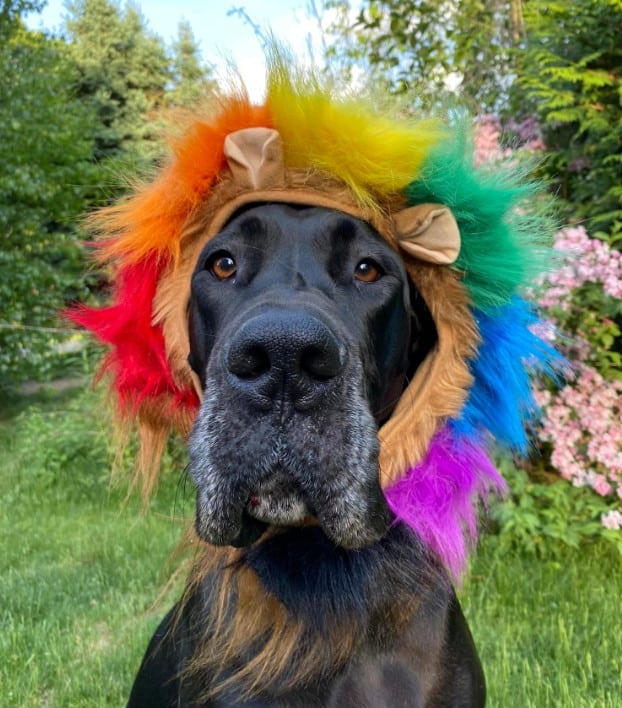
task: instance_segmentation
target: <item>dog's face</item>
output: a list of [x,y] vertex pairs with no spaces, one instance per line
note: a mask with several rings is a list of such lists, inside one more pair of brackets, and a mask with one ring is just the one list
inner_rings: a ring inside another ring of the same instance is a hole
[[203,248],[192,277],[189,322],[191,352],[189,361],[204,387],[203,401],[190,440],[191,473],[198,489],[196,526],[200,537],[216,545],[250,545],[269,525],[292,526],[314,519],[336,544],[347,548],[363,547],[384,536],[390,517],[378,479],[378,425],[388,416],[403,390],[423,323],[411,307],[411,290],[402,261],[367,223],[333,210],[317,207],[299,208],[278,204],[262,204],[239,213]]

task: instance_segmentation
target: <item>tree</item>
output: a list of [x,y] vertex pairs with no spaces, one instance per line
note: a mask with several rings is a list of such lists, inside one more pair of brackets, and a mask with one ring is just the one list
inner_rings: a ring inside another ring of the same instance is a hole
[[210,68],[202,64],[200,50],[188,21],[181,21],[178,26],[178,35],[176,40],[173,44],[172,69],[172,86],[167,92],[166,97],[169,104],[174,106],[191,107],[215,91],[216,85],[211,76],[212,72]]
[[588,219],[589,226],[618,235],[622,235],[622,188],[620,181],[622,170],[622,0],[575,0],[571,3],[530,0],[524,8],[527,31],[526,47],[520,58],[517,90],[529,96],[543,127],[549,158],[544,170],[559,194],[567,202],[567,212],[575,219]]
[[468,0],[458,3],[441,0],[365,0],[354,17],[348,0],[326,0],[321,8],[333,18],[327,29],[332,38],[328,50],[329,60],[337,59],[343,67],[360,66],[366,76],[380,82],[393,93],[413,93],[423,108],[445,103],[449,87],[457,94],[459,101],[478,111],[490,112],[496,110],[507,95],[512,78],[514,63],[513,49],[520,40],[523,30],[521,21],[520,0]]
[[45,4],[45,0],[0,0],[0,39],[6,39],[15,31],[20,27],[20,19],[26,12],[37,12],[41,10]]
[[75,86],[78,98],[94,110],[100,123],[95,139],[95,159],[125,156],[137,162],[149,162],[161,153],[158,122],[152,119],[164,102],[164,96],[171,74],[165,47],[161,39],[148,31],[144,20],[136,8],[128,6],[123,10],[111,0],[76,0],[68,6],[69,16],[66,22],[70,53],[79,71]]
[[102,204],[121,191],[120,180],[112,175],[152,163],[163,152],[161,108],[193,101],[209,86],[208,70],[201,66],[196,43],[187,25],[181,27],[174,63],[161,40],[147,30],[143,19],[133,6],[122,10],[110,0],[78,0],[69,8],[68,39],[60,40],[24,30],[19,14],[39,5],[31,0],[6,0],[0,7],[0,231],[0,381],[4,384],[28,378],[45,378],[58,363],[58,346],[67,339],[67,325],[59,321],[57,313],[71,301],[89,299],[105,282],[100,275],[87,270],[80,242],[79,218],[95,204]]
[[53,343],[64,338],[54,331],[59,325],[56,313],[67,301],[84,297],[88,291],[81,251],[75,236],[75,219],[94,195],[97,175],[92,159],[95,117],[88,108],[76,101],[69,87],[75,79],[75,73],[62,43],[25,30],[16,22],[0,49],[0,240],[0,379],[3,383],[43,375],[54,357]]

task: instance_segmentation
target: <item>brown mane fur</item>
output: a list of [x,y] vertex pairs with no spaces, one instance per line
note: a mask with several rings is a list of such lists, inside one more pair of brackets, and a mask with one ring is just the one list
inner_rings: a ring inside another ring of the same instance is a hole
[[[361,640],[357,633],[360,628],[346,617],[341,624],[330,629],[328,634],[312,633],[299,619],[292,617],[278,600],[266,592],[254,572],[240,563],[240,552],[235,549],[217,548],[202,544],[201,549],[194,563],[178,613],[178,619],[188,601],[208,575],[212,575],[216,586],[210,615],[205,624],[203,636],[199,638],[197,651],[186,669],[187,673],[200,676],[204,674],[215,675],[226,669],[230,670],[229,677],[212,686],[205,686],[205,698],[221,693],[233,684],[243,684],[247,695],[255,695],[263,690],[278,684],[281,692],[320,676],[331,677],[338,673]],[[291,670],[292,656],[296,656],[295,671]]]

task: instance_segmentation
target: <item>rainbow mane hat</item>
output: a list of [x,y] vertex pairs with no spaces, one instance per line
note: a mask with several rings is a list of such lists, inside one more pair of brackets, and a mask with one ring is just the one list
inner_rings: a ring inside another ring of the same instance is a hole
[[[164,443],[172,428],[187,436],[198,411],[201,390],[188,364],[187,310],[191,274],[202,247],[241,204],[264,201],[330,206],[367,220],[402,257],[408,273],[431,312],[439,338],[409,384],[388,421],[380,428],[380,480],[393,515],[409,525],[454,575],[464,566],[470,541],[475,538],[477,501],[505,485],[489,459],[488,449],[494,442],[524,454],[529,446],[526,430],[537,411],[529,383],[532,374],[551,373],[559,360],[555,351],[531,331],[538,318],[518,292],[545,267],[550,223],[545,214],[537,215],[538,190],[511,167],[475,168],[465,130],[433,121],[389,117],[369,101],[334,98],[316,77],[286,66],[286,61],[273,57],[269,64],[265,103],[255,106],[241,90],[219,99],[210,114],[192,117],[184,133],[173,142],[171,158],[152,181],[138,188],[121,203],[101,210],[92,219],[99,233],[98,256],[114,268],[114,292],[111,305],[101,309],[79,308],[70,316],[111,347],[103,364],[118,400],[122,420],[138,420],[141,439],[141,463],[147,488],[153,484]],[[438,217],[437,243],[426,243],[424,227]]]

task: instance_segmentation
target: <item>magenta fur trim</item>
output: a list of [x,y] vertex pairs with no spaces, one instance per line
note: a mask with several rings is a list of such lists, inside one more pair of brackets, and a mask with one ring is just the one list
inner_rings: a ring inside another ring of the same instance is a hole
[[449,571],[457,578],[465,568],[469,547],[477,539],[477,503],[479,499],[485,500],[491,491],[501,493],[506,490],[506,484],[490,460],[484,447],[454,433],[447,426],[434,437],[424,461],[408,470],[404,477],[384,490],[388,505],[397,518],[410,526],[422,541],[437,554]]

